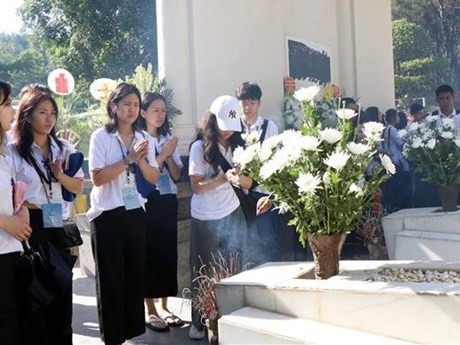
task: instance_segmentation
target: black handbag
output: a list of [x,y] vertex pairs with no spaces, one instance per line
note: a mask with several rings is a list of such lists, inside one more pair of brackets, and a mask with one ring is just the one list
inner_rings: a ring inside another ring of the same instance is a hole
[[51,244],[48,245],[48,256],[43,250],[37,251],[31,247],[26,240],[22,244],[25,252],[18,258],[18,269],[19,279],[26,292],[26,298],[27,304],[32,311],[35,311],[41,307],[46,307],[52,302],[56,295],[68,289],[72,284],[72,269],[77,258]]
[[80,231],[78,227],[74,221],[70,220],[64,220],[62,228],[56,228],[56,235],[53,239],[53,244],[62,249],[68,249],[79,246],[83,244],[83,240],[81,236]]

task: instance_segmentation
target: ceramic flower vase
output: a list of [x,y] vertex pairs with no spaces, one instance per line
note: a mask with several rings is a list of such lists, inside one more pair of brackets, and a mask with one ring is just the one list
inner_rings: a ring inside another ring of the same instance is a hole
[[317,237],[308,233],[307,237],[309,245],[312,250],[315,266],[315,279],[327,279],[339,273],[339,264],[341,252],[346,238],[346,234],[342,234],[324,235]]
[[437,188],[442,204],[442,211],[449,212],[456,211],[457,209],[457,201],[458,195],[460,191],[460,184],[450,184],[446,185],[438,185]]

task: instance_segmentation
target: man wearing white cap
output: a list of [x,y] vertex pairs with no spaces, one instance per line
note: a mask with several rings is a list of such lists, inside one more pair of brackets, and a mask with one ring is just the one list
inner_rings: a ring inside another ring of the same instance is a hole
[[[189,173],[193,195],[191,201],[191,221],[190,262],[193,281],[195,273],[202,265],[212,261],[211,253],[219,251],[225,256],[231,251],[241,252],[245,244],[246,224],[239,200],[232,186],[227,179],[225,172],[227,168],[233,166],[232,157],[234,148],[241,144],[240,137],[234,133],[241,131],[241,109],[236,98],[229,96],[220,96],[211,103],[210,111],[203,116],[199,127],[196,141],[191,144],[189,159]],[[192,301],[192,324],[189,334],[190,339],[202,339],[205,335],[199,312],[195,309],[196,305]],[[244,189],[246,183],[252,182],[243,178],[239,181]],[[192,282],[192,291],[195,292],[196,283]]]

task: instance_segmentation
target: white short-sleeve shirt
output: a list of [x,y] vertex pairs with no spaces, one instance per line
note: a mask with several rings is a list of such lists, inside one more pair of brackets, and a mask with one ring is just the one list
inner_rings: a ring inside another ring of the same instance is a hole
[[[93,132],[90,140],[89,153],[88,162],[89,160],[89,172],[99,170],[123,160],[128,150],[125,146],[118,132],[109,133],[105,128],[101,128]],[[91,221],[98,217],[102,212],[114,209],[118,207],[124,206],[122,195],[122,190],[128,183],[128,173],[126,168],[125,171],[109,182],[100,186],[93,186],[90,196],[91,206],[87,213],[87,217]],[[132,145],[144,138],[148,140],[149,147],[146,159],[151,167],[159,168],[155,156],[155,144],[153,138],[145,132],[135,132],[134,139]],[[135,174],[129,173],[129,184],[135,186]],[[138,192],[139,203],[143,207],[146,201]]]
[[[11,169],[9,165],[9,161],[6,156],[0,154],[0,195],[2,196],[0,199],[0,215],[5,216],[12,216],[14,211],[13,210],[12,187],[11,179],[12,175]],[[0,254],[4,254],[16,252],[23,250],[21,243],[9,234],[6,230],[0,229]]]
[[[168,194],[177,194],[177,189],[176,185],[170,175],[169,171],[165,168],[161,166],[161,174],[167,175],[169,187],[165,189],[162,188],[162,184],[158,183],[157,187],[161,195]],[[162,153],[165,142],[171,138],[171,135],[167,134],[166,136],[161,135],[158,140],[154,138],[155,142],[156,152],[158,154]],[[182,167],[183,166],[178,149],[177,146],[172,156],[172,158],[178,167]]]
[[[234,191],[230,183],[226,182],[215,189],[201,194],[193,194],[191,201],[191,216],[196,219],[203,220],[215,220],[223,218],[227,216],[237,209],[240,204],[239,200]],[[202,176],[206,179],[210,179],[215,175],[214,168],[204,160],[203,142],[199,140],[191,144],[189,160],[189,176],[195,175]],[[219,149],[226,159],[232,166],[232,152],[229,146],[227,151],[219,144]],[[221,168],[219,166],[219,174],[224,174]]]
[[[246,125],[243,120],[243,133],[248,134],[249,134],[256,131],[256,132],[260,132],[261,135],[262,133],[262,128],[264,120],[265,119],[259,116],[258,116],[257,120],[251,125],[250,126]],[[266,131],[264,139],[265,140],[271,137],[278,135],[278,128],[276,124],[271,120],[268,120],[267,128]],[[257,186],[252,190],[263,194],[270,194],[270,192],[266,190],[259,186]]]
[[[39,209],[44,204],[48,203],[48,198],[51,203],[62,203],[63,219],[68,219],[70,215],[70,209],[67,202],[63,200],[62,193],[62,185],[58,182],[52,182],[50,187],[46,182],[42,182],[39,175],[33,166],[22,158],[19,154],[17,150],[16,142],[10,142],[8,145],[11,156],[13,171],[16,181],[22,181],[26,183],[27,187],[25,193],[25,200],[30,203],[36,205]],[[70,143],[63,139],[59,139],[62,144],[62,149],[60,149],[56,142],[50,137],[51,147],[51,154],[53,163],[58,158],[64,162],[67,152],[74,153],[75,149]],[[44,156],[39,146],[33,143],[31,147],[31,153],[37,164],[45,176],[47,175],[44,163]],[[81,169],[72,177],[84,179],[84,171]]]

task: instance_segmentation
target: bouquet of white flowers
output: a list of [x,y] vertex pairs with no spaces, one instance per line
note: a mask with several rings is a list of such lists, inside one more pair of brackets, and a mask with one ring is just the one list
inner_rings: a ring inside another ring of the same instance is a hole
[[[384,126],[375,122],[365,123],[363,130],[365,137],[361,142],[355,142],[355,130],[350,120],[357,114],[352,110],[335,107],[335,121],[325,120],[324,115],[317,112],[321,105],[318,100],[324,99],[324,95],[318,87],[297,90],[294,95],[303,105],[303,119],[299,130],[287,130],[279,135],[265,140],[262,144],[256,141],[248,144],[246,148],[237,148],[234,153],[234,161],[242,171],[248,173],[266,189],[271,191],[271,199],[281,212],[289,211],[292,215],[291,224],[295,225],[301,242],[305,244],[305,239],[317,238],[324,235],[345,234],[354,229],[365,208],[371,200],[374,192],[390,173],[394,173],[395,168],[388,156],[376,154],[377,143],[381,138]],[[369,164],[374,158],[382,163],[370,171]],[[335,127],[328,127],[328,123],[335,123]],[[338,104],[329,100],[327,104]]]
[[416,171],[420,173],[425,182],[437,185],[448,185],[460,183],[460,138],[455,136],[454,119],[443,119],[442,126],[437,127],[438,117],[430,115],[426,117],[425,123],[412,123],[407,130],[400,130],[399,135],[406,141],[403,150],[403,155],[414,164]]

